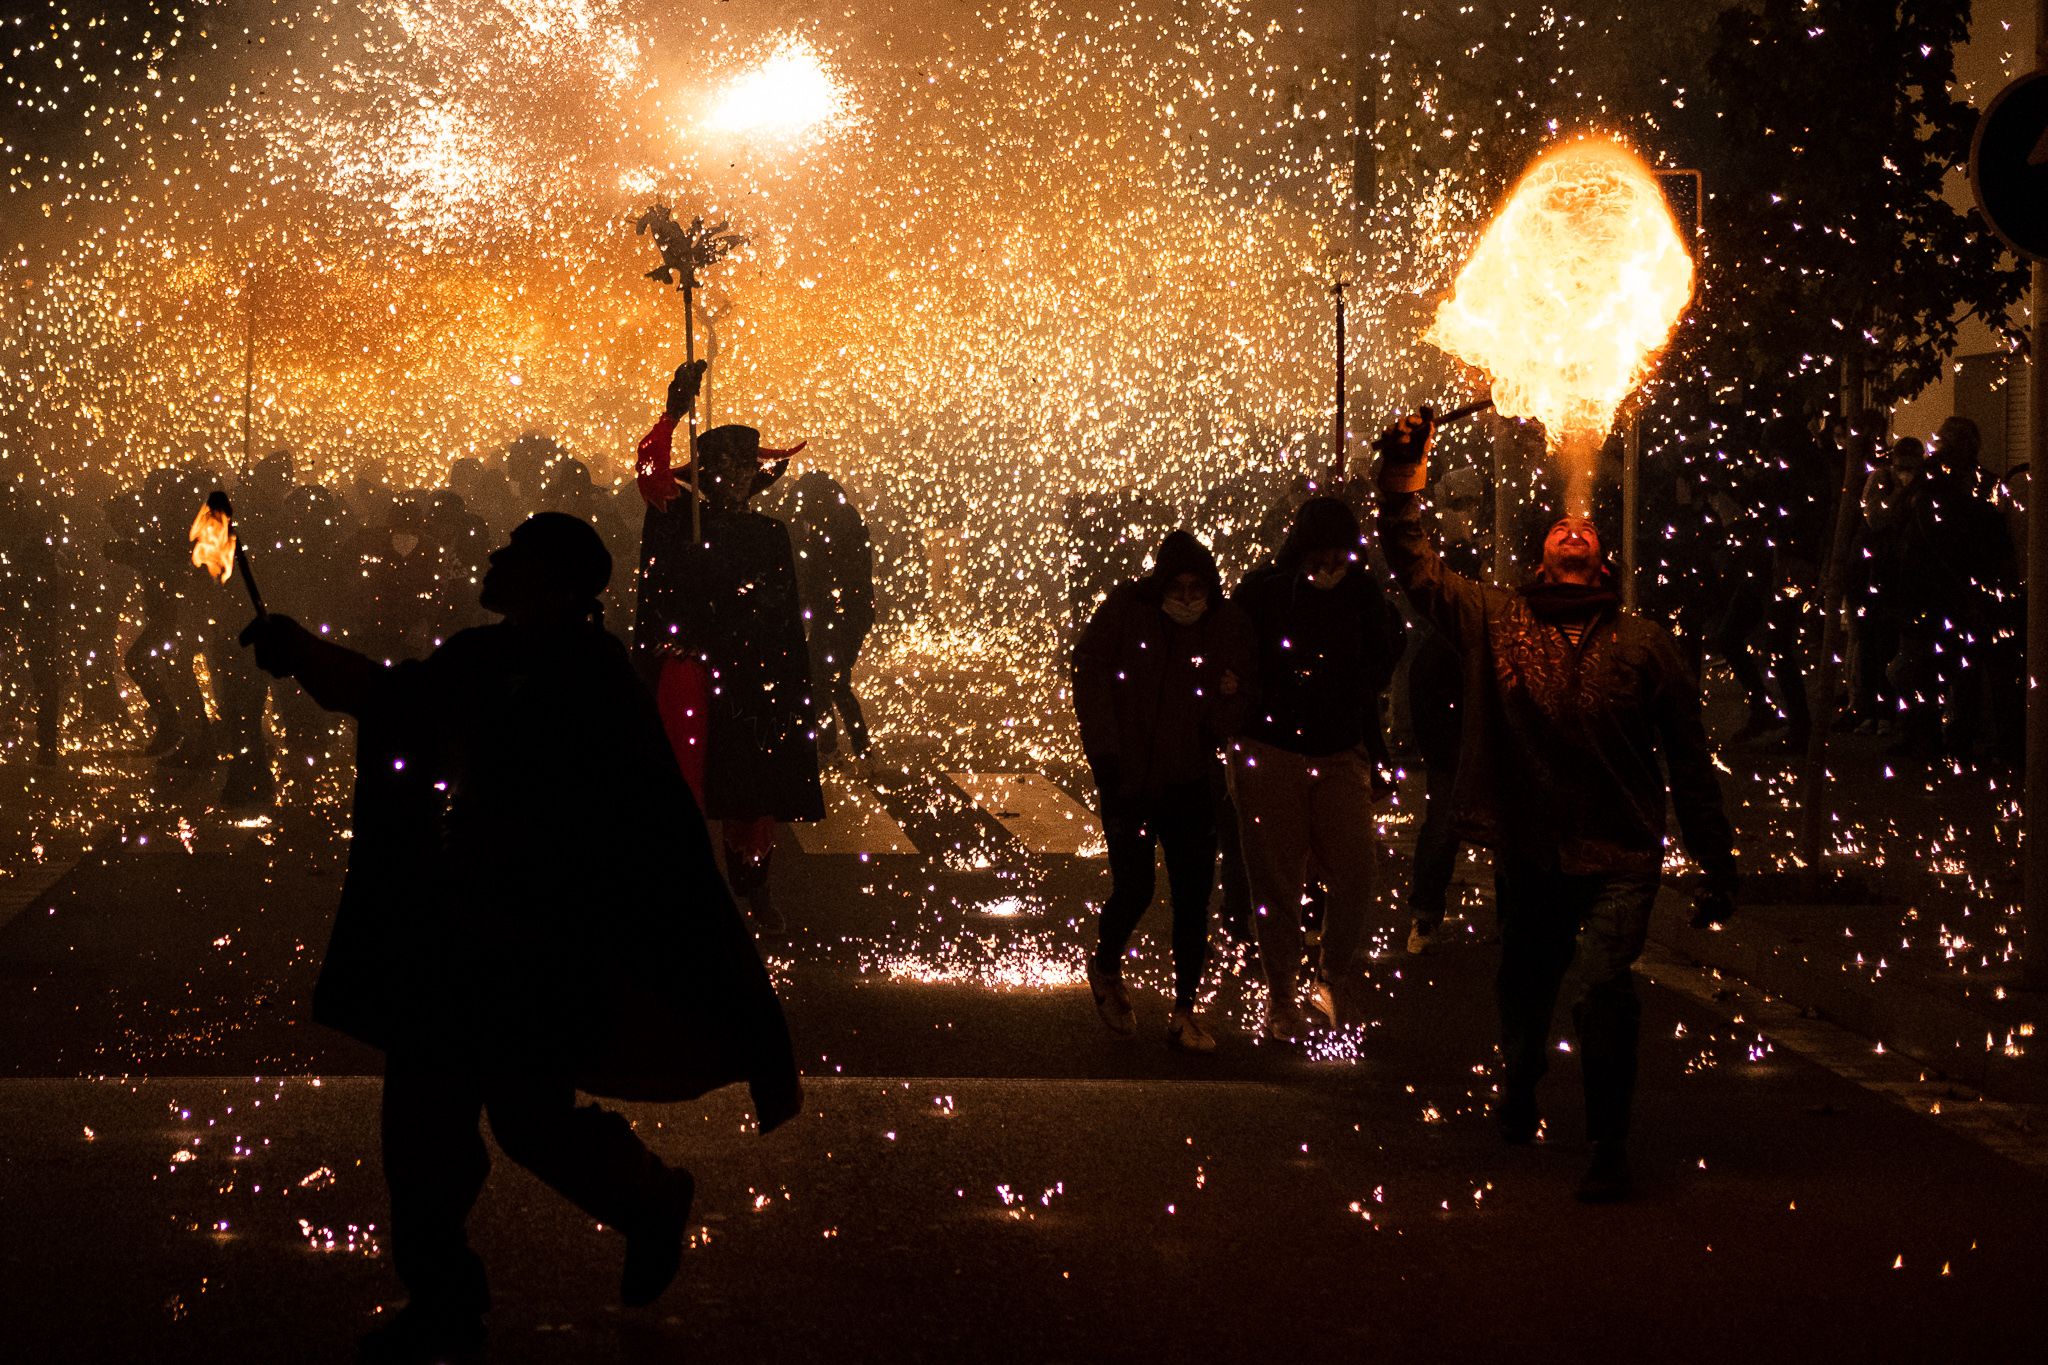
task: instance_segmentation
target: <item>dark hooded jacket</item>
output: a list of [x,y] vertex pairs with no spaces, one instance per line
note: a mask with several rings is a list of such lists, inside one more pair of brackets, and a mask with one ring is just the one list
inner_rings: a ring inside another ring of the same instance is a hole
[[[1223,597],[1216,560],[1197,538],[1185,530],[1175,530],[1158,547],[1151,573],[1113,588],[1080,636],[1073,653],[1074,702],[1084,750],[1106,801],[1154,799],[1169,788],[1207,780],[1218,770],[1217,756],[1222,743],[1239,728],[1252,687],[1252,631],[1241,611]],[[1192,572],[1206,585],[1210,606],[1193,625],[1181,625],[1165,615],[1161,604],[1173,578]],[[1239,680],[1236,691],[1226,694],[1222,676],[1228,671]]]
[[757,950],[714,861],[704,822],[675,762],[654,706],[621,645],[595,622],[556,626],[498,624],[462,631],[426,659],[384,668],[343,647],[313,639],[293,671],[320,704],[360,719],[356,808],[347,880],[314,1000],[314,1018],[375,1046],[462,1071],[566,1076],[591,1094],[673,1101],[746,1079],[765,1128],[794,1113],[800,1094],[787,1027]]
[[1387,494],[1382,499],[1379,524],[1382,547],[1415,608],[1452,637],[1461,651],[1463,734],[1452,801],[1460,836],[1522,861],[1570,874],[1655,873],[1662,865],[1666,817],[1666,776],[1687,849],[1711,876],[1733,876],[1732,836],[1704,735],[1698,687],[1667,630],[1616,605],[1608,592],[1577,646],[1555,622],[1560,618],[1540,591],[1507,592],[1449,571],[1427,540],[1417,497]]
[[1253,624],[1256,635],[1258,685],[1243,733],[1250,737],[1299,754],[1320,757],[1363,746],[1377,762],[1387,757],[1380,703],[1401,658],[1406,626],[1380,583],[1362,562],[1356,563],[1334,588],[1318,589],[1304,579],[1302,565],[1309,554],[1325,549],[1359,550],[1361,543],[1356,515],[1336,497],[1316,497],[1303,504],[1277,557],[1248,574],[1232,598]]

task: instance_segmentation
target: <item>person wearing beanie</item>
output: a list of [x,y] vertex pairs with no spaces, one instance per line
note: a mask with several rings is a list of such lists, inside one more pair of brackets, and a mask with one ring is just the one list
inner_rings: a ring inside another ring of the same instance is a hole
[[763,450],[757,429],[740,425],[715,426],[698,437],[702,532],[693,534],[686,492],[669,468],[669,436],[701,379],[701,364],[679,368],[665,416],[641,443],[638,484],[646,502],[632,649],[658,704],[676,758],[709,819],[720,821],[728,879],[764,937],[781,937],[787,928],[770,890],[771,863],[781,822],[824,819],[814,685],[790,537],[782,522],[750,509],[749,501],[780,477],[793,450]]
[[1483,584],[1449,569],[1424,531],[1420,501],[1432,424],[1418,415],[1380,436],[1379,528],[1387,558],[1417,611],[1455,640],[1461,660],[1463,735],[1451,797],[1459,836],[1493,850],[1501,952],[1497,983],[1503,1073],[1495,1119],[1509,1144],[1532,1143],[1542,1127],[1535,1090],[1547,1067],[1554,1005],[1576,954],[1582,986],[1573,1005],[1592,1158],[1578,1193],[1587,1202],[1619,1201],[1631,1191],[1625,1147],[1636,1074],[1640,1011],[1631,968],[1644,946],[1664,860],[1667,793],[1689,853],[1707,873],[1695,923],[1711,927],[1732,913],[1736,871],[1732,835],[1703,731],[1698,687],[1668,630],[1620,606],[1620,594],[1589,518],[1565,515],[1550,527],[1536,573],[1515,592]]
[[1216,1039],[1196,1014],[1208,939],[1208,907],[1214,885],[1218,842],[1216,824],[1222,777],[1218,750],[1241,722],[1252,666],[1252,630],[1241,610],[1223,598],[1217,564],[1207,547],[1187,530],[1174,530],[1157,547],[1149,574],[1113,587],[1081,633],[1073,652],[1073,694],[1083,747],[1095,777],[1110,863],[1112,890],[1101,911],[1098,942],[1087,972],[1098,1012],[1112,1034],[1134,1034],[1137,1020],[1121,971],[1127,945],[1155,893],[1155,848],[1164,854],[1172,907],[1174,998],[1166,1033],[1168,1046],[1198,1055],[1215,1051]]
[[745,1079],[764,1132],[796,1114],[802,1097],[785,1020],[750,934],[717,868],[704,822],[662,735],[661,721],[622,644],[603,628],[600,598],[612,574],[610,557],[592,526],[562,513],[530,517],[491,557],[479,597],[503,621],[458,632],[426,658],[385,666],[276,614],[258,617],[241,635],[266,673],[295,678],[317,703],[359,721],[357,780],[347,878],[313,999],[313,1018],[385,1052],[381,1128],[392,1263],[410,1302],[362,1342],[365,1360],[467,1359],[481,1348],[489,1299],[483,1262],[466,1241],[465,1222],[484,1185],[490,1157],[477,1124],[484,1114],[499,1148],[626,1241],[620,1296],[629,1306],[651,1303],[677,1274],[695,1181],[646,1148],[624,1115],[577,1100],[577,1092],[641,1101],[679,1101]]
[[1268,992],[1266,1031],[1277,1040],[1298,1039],[1307,1025],[1297,996],[1305,953],[1302,908],[1314,868],[1326,891],[1320,949],[1310,984],[1310,1004],[1335,1026],[1358,980],[1365,925],[1376,883],[1378,854],[1373,812],[1381,781],[1377,767],[1386,750],[1380,703],[1401,656],[1405,629],[1398,613],[1363,560],[1357,515],[1338,497],[1317,495],[1300,504],[1278,554],[1246,576],[1232,598],[1254,624],[1257,684],[1242,733],[1231,745],[1230,782],[1252,894],[1253,920]]

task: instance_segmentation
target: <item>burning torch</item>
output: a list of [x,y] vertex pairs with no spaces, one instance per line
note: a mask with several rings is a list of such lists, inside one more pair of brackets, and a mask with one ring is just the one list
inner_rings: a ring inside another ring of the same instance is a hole
[[[743,235],[730,231],[726,220],[707,227],[702,217],[694,218],[687,229],[677,223],[668,205],[658,200],[635,221],[636,235],[651,233],[662,258],[662,265],[646,273],[644,277],[671,284],[684,293],[686,365],[695,361],[694,295],[701,282],[698,273],[721,260],[747,241]],[[701,540],[701,498],[696,446],[698,419],[693,392],[687,418],[693,540]]]
[[192,543],[191,559],[194,566],[206,570],[218,583],[225,583],[231,571],[239,575],[259,619],[268,616],[246,554],[235,533],[231,503],[224,491],[216,490],[209,494],[190,529],[189,538]]

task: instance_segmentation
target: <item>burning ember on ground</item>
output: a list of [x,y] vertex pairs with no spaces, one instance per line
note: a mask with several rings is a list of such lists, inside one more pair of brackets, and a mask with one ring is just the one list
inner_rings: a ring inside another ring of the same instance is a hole
[[1542,422],[1550,450],[1567,461],[1569,511],[1591,513],[1593,459],[1620,406],[1662,351],[1691,296],[1694,266],[1659,185],[1642,159],[1614,141],[1589,139],[1568,143],[1541,156],[1516,184],[1455,281],[1425,339],[1490,375],[1497,411]]
[[205,570],[218,583],[225,583],[233,569],[235,543],[230,515],[208,503],[200,508],[188,534],[192,543],[191,562],[195,567]]

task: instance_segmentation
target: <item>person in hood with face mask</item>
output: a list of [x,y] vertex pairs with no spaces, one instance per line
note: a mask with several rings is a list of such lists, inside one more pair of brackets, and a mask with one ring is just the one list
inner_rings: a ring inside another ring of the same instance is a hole
[[1081,634],[1073,654],[1073,688],[1083,747],[1096,779],[1113,880],[1088,973],[1098,1012],[1111,1032],[1124,1037],[1136,1032],[1135,1014],[1120,967],[1131,936],[1153,897],[1155,847],[1164,853],[1172,903],[1175,998],[1167,1029],[1167,1045],[1191,1053],[1213,1053],[1216,1039],[1196,1016],[1197,997],[1207,952],[1208,906],[1214,884],[1217,849],[1216,814],[1221,785],[1219,749],[1241,722],[1252,666],[1252,630],[1241,611],[1223,598],[1216,561],[1202,542],[1186,530],[1175,530],[1158,545],[1149,574],[1113,588]]
[[1373,809],[1378,793],[1377,763],[1386,754],[1380,703],[1401,656],[1404,634],[1402,619],[1363,560],[1358,517],[1343,500],[1314,496],[1300,506],[1278,555],[1246,576],[1233,597],[1256,628],[1258,685],[1242,735],[1232,744],[1230,778],[1253,898],[1253,918],[1269,992],[1267,1031],[1278,1039],[1297,1039],[1306,1023],[1296,998],[1305,949],[1300,910],[1313,866],[1326,891],[1320,958],[1312,983],[1311,1004],[1333,1025],[1339,1016],[1339,995],[1352,983],[1377,874]]
[[1415,608],[1456,640],[1462,662],[1463,736],[1451,798],[1460,836],[1493,849],[1501,951],[1496,987],[1504,1068],[1496,1119],[1505,1142],[1532,1143],[1541,1127],[1535,1089],[1547,1066],[1554,1005],[1576,956],[1582,985],[1573,1008],[1593,1155],[1578,1195],[1589,1203],[1625,1199],[1631,1185],[1624,1149],[1636,1074],[1640,1011],[1631,968],[1644,947],[1664,859],[1667,798],[1676,810],[1686,849],[1707,873],[1696,924],[1709,927],[1732,914],[1736,870],[1731,833],[1703,731],[1698,686],[1667,629],[1623,607],[1591,520],[1565,515],[1548,530],[1538,571],[1515,592],[1483,584],[1449,569],[1423,529],[1420,503],[1431,424],[1416,416],[1381,435],[1379,527],[1387,558]]

